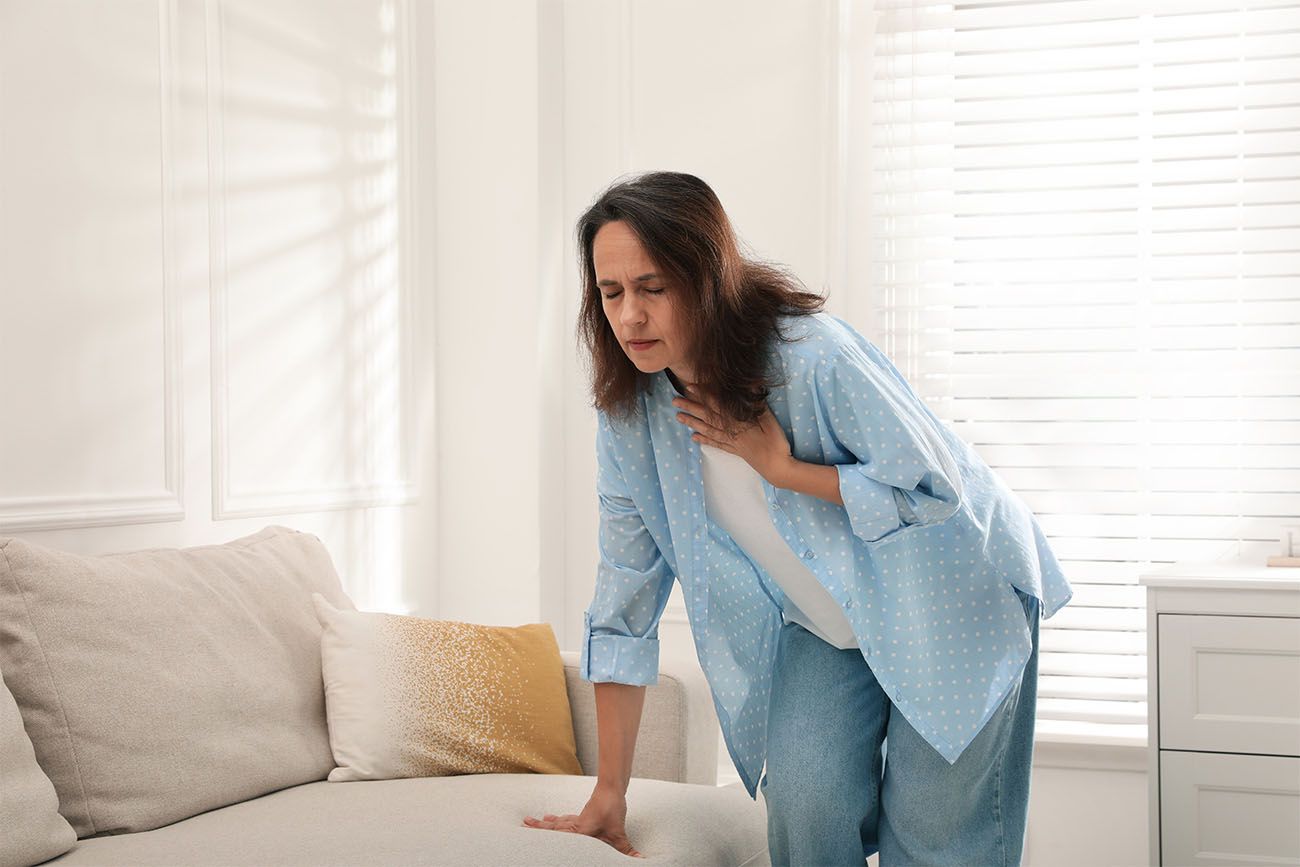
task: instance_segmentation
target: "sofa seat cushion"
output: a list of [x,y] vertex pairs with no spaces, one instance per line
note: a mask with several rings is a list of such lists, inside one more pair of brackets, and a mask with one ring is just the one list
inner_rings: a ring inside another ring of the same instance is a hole
[[[314,865],[559,865],[641,864],[601,841],[584,835],[525,827],[521,822],[526,815],[578,813],[592,792],[595,777],[540,774],[477,774],[370,781],[307,783],[211,811],[150,831],[78,840],[74,849],[46,863],[60,867],[130,865]],[[627,834],[649,863],[669,865],[729,865],[751,867],[768,863],[765,808],[738,789],[632,778],[628,792]]]

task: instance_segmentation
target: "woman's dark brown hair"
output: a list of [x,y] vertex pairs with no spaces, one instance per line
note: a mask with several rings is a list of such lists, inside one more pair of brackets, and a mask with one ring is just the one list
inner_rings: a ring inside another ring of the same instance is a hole
[[590,359],[593,406],[618,419],[639,413],[638,392],[650,386],[650,375],[641,372],[627,356],[604,313],[594,268],[593,241],[599,229],[609,221],[625,221],[661,274],[668,276],[668,299],[674,305],[686,344],[694,349],[693,367],[699,389],[713,401],[731,425],[752,423],[761,416],[776,373],[771,364],[770,342],[787,339],[777,327],[780,315],[809,315],[822,309],[826,299],[807,290],[806,286],[783,266],[742,255],[734,230],[715,192],[701,178],[685,173],[656,171],[615,182],[603,192],[578,221],[579,268],[584,284],[577,334]]

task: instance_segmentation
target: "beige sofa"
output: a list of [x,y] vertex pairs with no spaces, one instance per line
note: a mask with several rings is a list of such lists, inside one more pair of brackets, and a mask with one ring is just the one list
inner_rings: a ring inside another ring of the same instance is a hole
[[[578,676],[578,651],[562,651],[576,744],[584,775],[484,774],[351,782],[326,782],[334,763],[329,745],[312,592],[323,593],[337,606],[352,607],[318,538],[281,526],[224,544],[82,557],[0,537],[0,740],[0,867],[43,862],[54,865],[562,865],[636,863],[594,837],[523,827],[523,816],[580,811],[594,784],[597,744],[593,686]],[[648,864],[768,865],[764,807],[738,788],[715,786],[718,743],[712,696],[699,670],[666,666],[647,694],[628,798],[627,831]]]

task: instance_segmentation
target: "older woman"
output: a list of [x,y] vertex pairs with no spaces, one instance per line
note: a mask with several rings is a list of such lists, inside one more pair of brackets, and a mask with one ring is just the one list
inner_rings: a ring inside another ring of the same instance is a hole
[[772,864],[860,864],[878,850],[883,867],[906,864],[1005,865],[1020,862],[1027,814],[1035,712],[1039,621],[1068,603],[1073,593],[1029,508],[919,398],[883,353],[781,269],[744,257],[716,194],[688,173],[655,172],[612,185],[583,215],[578,226],[584,282],[580,332],[592,364],[597,437],[600,556],[594,595],[585,615],[580,672],[596,686],[600,762],[595,790],[581,813],[524,820],[528,826],[595,835],[628,854],[639,855],[625,833],[626,793],[645,685],[658,681],[658,624],[675,580],[680,581],[700,663],[710,684],[727,748],[751,798],[765,795]]

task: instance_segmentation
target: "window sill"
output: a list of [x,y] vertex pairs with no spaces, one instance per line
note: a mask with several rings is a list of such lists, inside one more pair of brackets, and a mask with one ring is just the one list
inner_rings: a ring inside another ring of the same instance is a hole
[[1146,724],[1119,725],[1090,723],[1075,721],[1037,719],[1035,728],[1034,767],[1044,767],[1136,772],[1147,773],[1149,760]]

